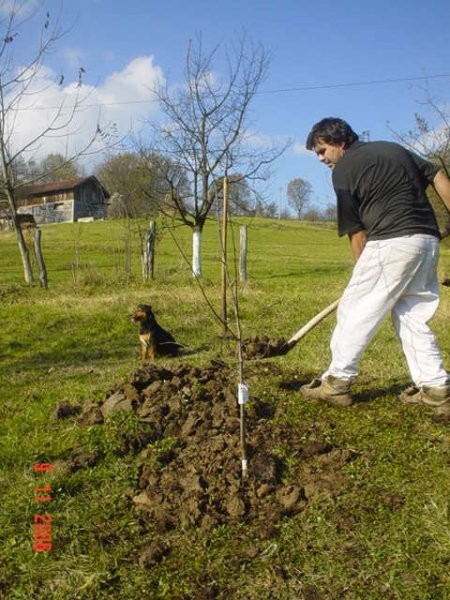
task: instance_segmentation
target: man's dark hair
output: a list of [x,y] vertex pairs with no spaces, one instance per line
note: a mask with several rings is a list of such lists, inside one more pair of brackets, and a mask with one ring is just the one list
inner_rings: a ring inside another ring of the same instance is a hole
[[339,118],[328,117],[330,118],[324,118],[313,126],[306,140],[306,148],[309,150],[313,150],[316,144],[320,140],[326,143],[334,145],[338,145],[344,142],[346,148],[359,139],[357,134],[355,133],[347,122]]

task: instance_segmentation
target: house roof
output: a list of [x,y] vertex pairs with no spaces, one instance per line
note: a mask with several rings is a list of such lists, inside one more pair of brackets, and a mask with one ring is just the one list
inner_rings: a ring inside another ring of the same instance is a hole
[[104,188],[95,176],[91,176],[87,177],[62,180],[40,184],[24,186],[18,190],[18,197],[25,198],[35,196],[41,196],[47,193],[57,193],[72,190],[82,185],[90,180],[94,180],[99,187],[102,188],[105,198],[109,198],[110,196],[109,192]]

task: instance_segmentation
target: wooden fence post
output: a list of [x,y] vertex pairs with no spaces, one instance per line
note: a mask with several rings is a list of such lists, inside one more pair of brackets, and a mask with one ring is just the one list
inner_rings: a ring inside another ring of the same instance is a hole
[[247,273],[247,226],[243,224],[240,228],[240,252],[239,269],[240,281],[243,282],[247,281],[248,278]]
[[36,227],[34,235],[34,245],[36,257],[39,269],[39,277],[41,285],[46,290],[48,286],[47,273],[42,253],[41,242],[41,230]]
[[155,251],[156,229],[156,225],[154,221],[151,221],[148,228],[147,234],[143,256],[143,276],[144,282],[154,278],[154,257]]

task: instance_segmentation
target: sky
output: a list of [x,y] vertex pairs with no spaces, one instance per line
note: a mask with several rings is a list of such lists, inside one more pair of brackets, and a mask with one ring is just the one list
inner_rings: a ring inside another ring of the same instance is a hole
[[[23,5],[23,23],[9,46],[17,65],[35,52],[40,27],[49,11],[49,28],[57,21],[65,32],[46,59],[35,88],[40,93],[27,96],[15,120],[13,138],[19,146],[47,125],[57,106],[69,106],[76,96],[84,107],[71,126],[70,149],[63,128],[59,135],[39,144],[34,154],[38,157],[53,152],[66,153],[82,147],[91,136],[98,120],[105,125],[115,123],[115,135],[140,134],[146,120],[157,119],[160,113],[150,89],[158,78],[174,86],[182,84],[184,62],[189,41],[200,34],[206,51],[229,44],[244,32],[249,40],[262,44],[270,55],[268,74],[251,106],[251,131],[260,144],[283,144],[289,139],[292,145],[272,167],[273,175],[263,188],[267,200],[275,202],[283,211],[286,207],[286,187],[291,180],[299,177],[311,182],[315,206],[322,208],[334,202],[330,171],[305,149],[305,140],[313,124],[325,116],[336,116],[347,120],[357,132],[369,131],[371,139],[394,139],[392,130],[402,134],[414,127],[414,113],[430,116],[430,106],[425,102],[427,91],[444,111],[450,104],[450,2],[446,0],[338,0],[230,0],[226,2],[203,0],[52,0],[41,2],[16,0],[16,5]],[[14,0],[0,0],[0,13],[4,13]],[[99,156],[90,158],[86,168],[94,167]],[[77,83],[83,67],[81,88]]]

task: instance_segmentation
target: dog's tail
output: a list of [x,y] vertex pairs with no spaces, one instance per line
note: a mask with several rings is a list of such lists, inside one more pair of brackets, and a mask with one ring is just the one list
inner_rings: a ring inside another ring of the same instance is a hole
[[183,348],[187,348],[187,346],[181,343],[174,341],[167,341],[165,342],[161,342],[160,341],[159,346],[174,346],[181,349]]

